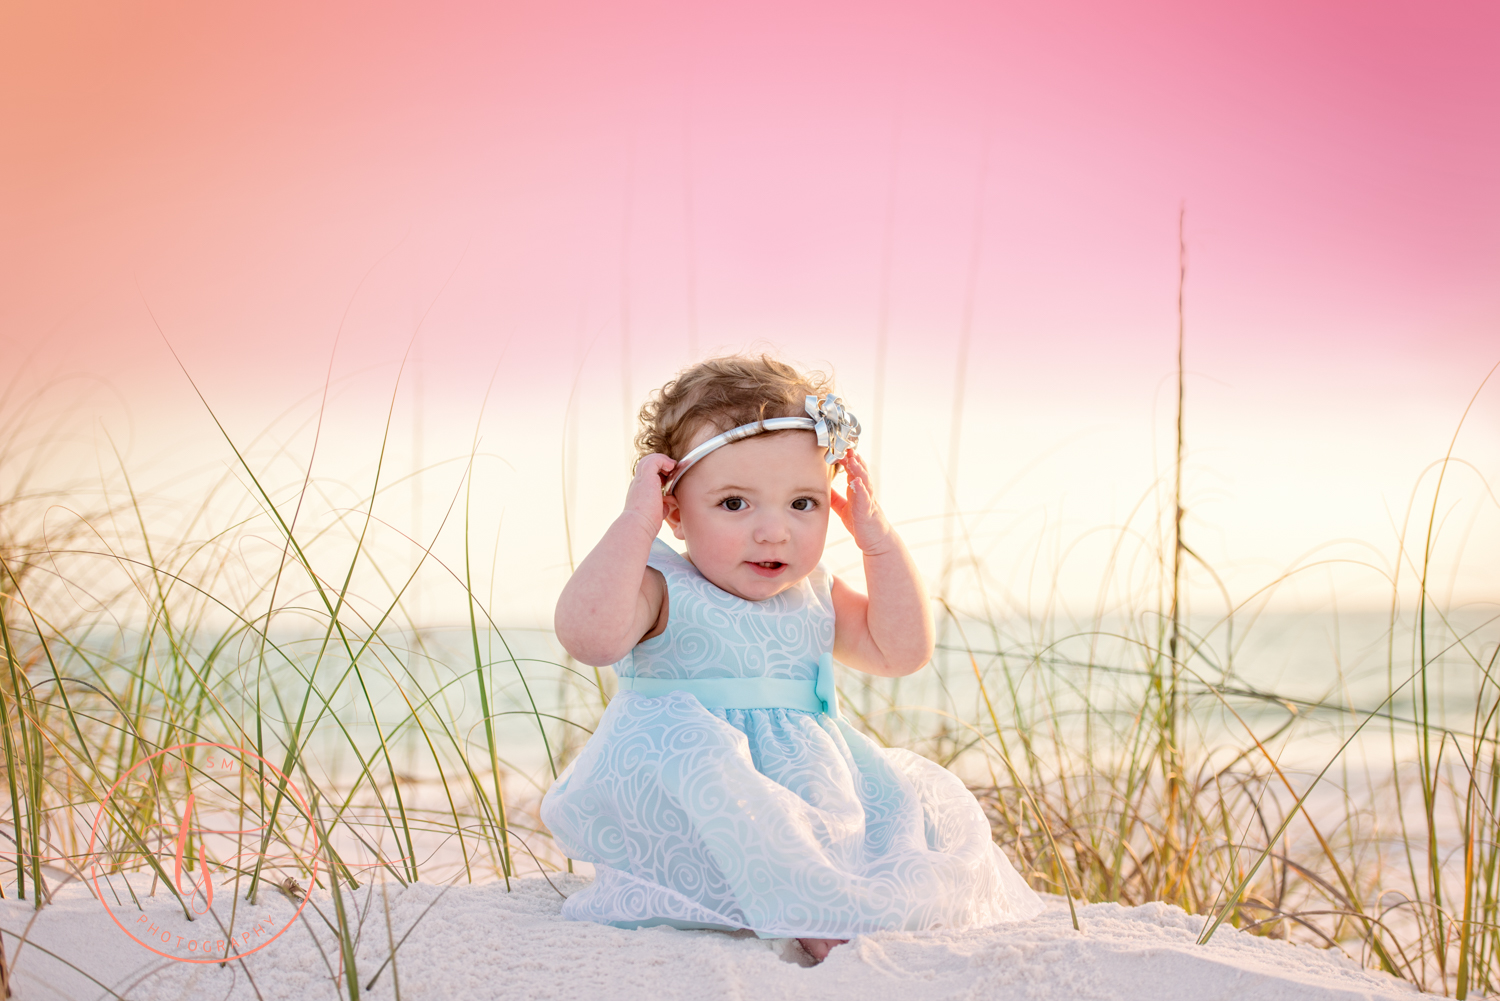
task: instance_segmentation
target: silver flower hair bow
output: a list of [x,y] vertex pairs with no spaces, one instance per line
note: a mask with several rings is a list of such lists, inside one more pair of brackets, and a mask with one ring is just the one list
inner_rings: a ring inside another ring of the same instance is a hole
[[844,407],[840,398],[828,393],[821,400],[812,394],[805,397],[805,409],[815,422],[813,426],[819,445],[829,449],[825,460],[832,465],[843,458],[847,451],[855,447],[858,441],[861,429],[858,419]]
[[737,427],[708,439],[679,459],[663,488],[663,495],[671,495],[677,484],[690,468],[711,452],[721,447],[767,431],[802,429],[814,431],[819,445],[828,449],[825,460],[830,465],[835,464],[856,446],[861,430],[858,419],[844,407],[840,398],[828,393],[821,398],[811,395],[805,396],[805,407],[808,417],[775,417]]

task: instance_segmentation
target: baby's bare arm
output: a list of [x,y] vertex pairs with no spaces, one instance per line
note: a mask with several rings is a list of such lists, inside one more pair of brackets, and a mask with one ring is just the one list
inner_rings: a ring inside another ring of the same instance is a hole
[[835,578],[832,591],[836,620],[834,656],[845,664],[868,673],[885,676],[902,676],[913,673],[931,659],[935,638],[926,589],[906,547],[875,502],[866,466],[855,452],[844,461],[849,484],[846,498],[833,494],[833,506],[861,548],[869,596],[862,594]]
[[554,627],[559,642],[577,661],[601,667],[617,662],[657,624],[665,594],[665,585],[660,573],[648,572],[647,558],[663,520],[662,475],[676,464],[667,456],[653,455],[641,459],[627,496],[625,509],[578,567],[562,591],[555,610]]

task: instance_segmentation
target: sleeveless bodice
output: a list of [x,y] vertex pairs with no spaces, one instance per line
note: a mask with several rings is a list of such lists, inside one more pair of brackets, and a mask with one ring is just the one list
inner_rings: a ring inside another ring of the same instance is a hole
[[688,561],[659,539],[653,543],[648,565],[664,574],[668,597],[668,625],[662,634],[639,644],[614,666],[619,677],[695,679],[722,678],[765,678],[812,681],[816,676],[819,658],[832,651],[835,628],[830,576],[821,565],[800,583],[775,596],[755,602],[741,598],[715,587]]

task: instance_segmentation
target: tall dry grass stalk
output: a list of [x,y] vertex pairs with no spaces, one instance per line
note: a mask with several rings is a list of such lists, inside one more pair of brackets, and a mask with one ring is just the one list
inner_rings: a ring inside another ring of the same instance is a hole
[[[244,448],[226,435],[225,446],[238,468],[206,489],[199,510],[166,512],[136,493],[123,466],[106,476],[91,509],[76,489],[32,490],[31,464],[48,442],[33,438],[30,454],[4,454],[0,528],[0,716],[5,788],[0,827],[10,858],[0,889],[42,907],[52,886],[97,872],[126,899],[136,892],[132,871],[155,877],[155,889],[188,904],[170,875],[175,823],[191,797],[204,798],[185,766],[202,751],[183,750],[184,768],[154,765],[148,783],[105,797],[134,764],[166,748],[205,742],[241,747],[275,764],[287,778],[260,796],[220,790],[253,828],[305,850],[300,862],[246,847],[190,834],[184,858],[191,873],[200,854],[250,900],[289,877],[334,892],[328,921],[338,934],[338,955],[329,958],[351,998],[359,994],[354,948],[363,920],[344,895],[376,881],[511,879],[547,836],[508,803],[518,784],[545,779],[511,760],[522,711],[553,777],[558,731],[578,725],[543,712],[534,687],[539,671],[512,650],[474,580],[468,549],[460,566],[441,565],[431,554],[431,540],[415,540],[421,557],[416,571],[387,572],[412,563],[376,513],[389,494],[407,486],[384,473],[384,447],[360,499],[345,505],[347,485],[322,483],[308,469],[287,487],[266,479],[285,452]],[[420,574],[468,596],[467,642],[438,648],[407,614],[408,598]],[[452,485],[442,528],[467,537],[471,498],[467,471]],[[297,834],[289,781],[314,804],[315,827]],[[90,837],[100,808],[109,842],[89,852]],[[155,526],[176,521],[180,535],[163,538]]]
[[[963,674],[972,675],[979,698],[940,707],[948,718],[941,727],[917,722],[922,712],[890,702],[865,714],[868,729],[918,746],[954,767],[989,775],[976,786],[1002,843],[1012,846],[1040,887],[1128,905],[1162,900],[1211,917],[1200,941],[1206,943],[1225,925],[1337,948],[1428,990],[1464,997],[1492,994],[1499,988],[1500,824],[1495,815],[1500,741],[1500,616],[1494,606],[1447,607],[1435,597],[1433,581],[1470,555],[1441,537],[1451,477],[1460,469],[1453,446],[1432,471],[1422,503],[1413,502],[1389,572],[1391,602],[1381,639],[1385,680],[1378,692],[1364,682],[1355,696],[1336,661],[1326,662],[1331,694],[1314,700],[1255,685],[1243,653],[1276,590],[1319,566],[1295,569],[1244,599],[1234,600],[1184,540],[1182,389],[1179,381],[1177,459],[1161,493],[1166,551],[1150,551],[1151,531],[1121,528],[1115,563],[1161,567],[1160,578],[1140,580],[1134,594],[1150,600],[1095,615],[1093,622],[1027,621],[1001,615],[979,560],[965,604],[946,609],[952,642],[936,666],[950,691]],[[1226,597],[1219,611],[1188,615],[1184,557]],[[1494,492],[1479,481],[1480,512]],[[1302,747],[1327,748],[1310,762]]]

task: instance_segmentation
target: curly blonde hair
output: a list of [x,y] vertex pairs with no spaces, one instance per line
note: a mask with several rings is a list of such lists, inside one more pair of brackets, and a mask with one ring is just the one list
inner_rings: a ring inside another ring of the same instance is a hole
[[822,395],[832,391],[832,379],[820,371],[800,372],[787,364],[764,354],[757,356],[727,356],[705,360],[685,370],[651,395],[639,413],[640,429],[635,439],[637,459],[656,452],[680,460],[695,435],[706,425],[718,432],[776,417],[806,415],[805,398],[809,395]]

